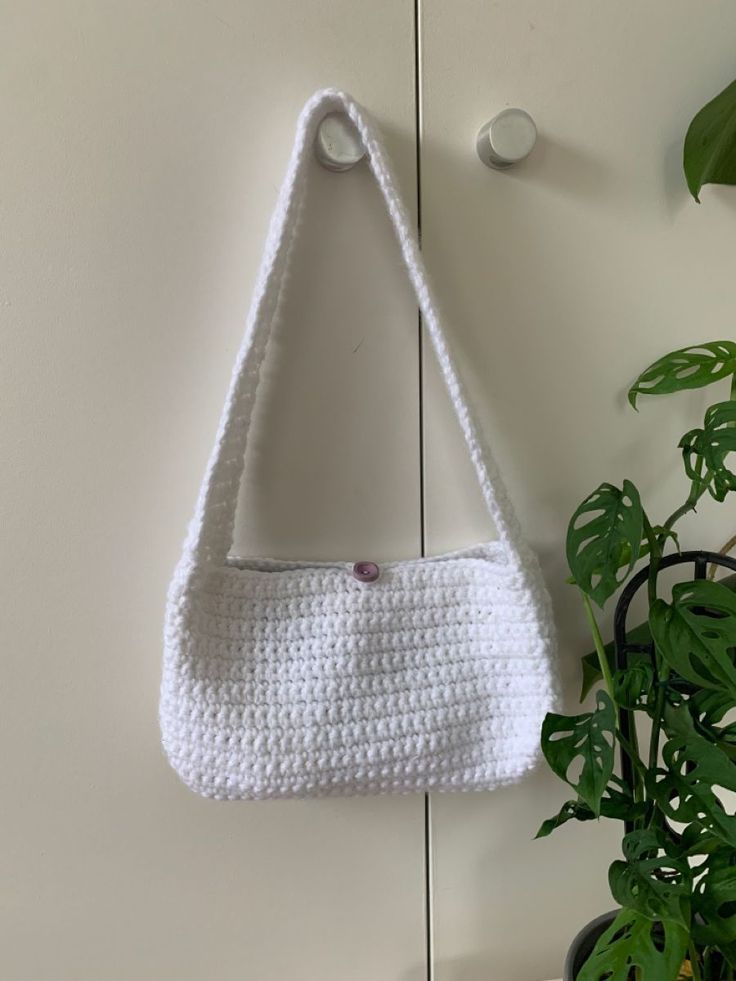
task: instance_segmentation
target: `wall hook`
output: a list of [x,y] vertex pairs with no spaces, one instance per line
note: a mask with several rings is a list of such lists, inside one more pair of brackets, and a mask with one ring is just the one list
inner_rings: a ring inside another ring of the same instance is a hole
[[339,112],[333,112],[326,115],[319,124],[315,139],[315,153],[320,163],[329,170],[336,172],[348,171],[363,158],[366,152],[357,129],[346,114]]
[[521,161],[531,153],[537,139],[537,129],[532,117],[522,109],[509,108],[502,111],[480,129],[476,139],[476,149],[479,157],[484,164],[495,169],[505,169]]

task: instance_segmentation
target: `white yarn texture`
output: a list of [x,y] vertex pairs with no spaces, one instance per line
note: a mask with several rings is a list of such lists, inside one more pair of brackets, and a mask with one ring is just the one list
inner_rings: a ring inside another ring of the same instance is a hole
[[[316,92],[300,114],[292,155],[273,215],[244,337],[185,545],[168,591],[160,717],[163,746],[174,769],[191,789],[216,800],[491,789],[520,779],[537,761],[541,721],[556,699],[552,664],[554,635],[550,604],[536,559],[525,544],[492,455],[482,443],[449,354],[414,233],[398,193],[382,144],[366,111],[344,92],[331,89]],[[345,111],[357,127],[397,236],[406,267],[489,511],[497,527],[498,539],[443,556],[382,563],[377,582],[356,581],[351,563],[229,559],[254,397],[302,200],[317,125],[331,111]]]

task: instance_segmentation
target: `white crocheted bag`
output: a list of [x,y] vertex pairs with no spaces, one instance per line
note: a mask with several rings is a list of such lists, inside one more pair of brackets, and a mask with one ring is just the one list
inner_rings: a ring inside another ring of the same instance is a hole
[[[272,220],[245,334],[187,538],[168,593],[160,716],[163,746],[173,767],[190,788],[210,798],[237,799],[491,789],[518,779],[537,761],[540,724],[555,700],[551,660],[553,629],[550,605],[536,559],[524,543],[492,456],[482,445],[451,360],[411,226],[397,192],[381,142],[365,110],[343,92],[325,89],[308,100],[299,120],[293,152]],[[331,110],[345,110],[358,130],[394,227],[412,284],[499,539],[441,556],[385,564],[230,559],[237,499],[257,382],[302,199],[309,156],[320,119]]]

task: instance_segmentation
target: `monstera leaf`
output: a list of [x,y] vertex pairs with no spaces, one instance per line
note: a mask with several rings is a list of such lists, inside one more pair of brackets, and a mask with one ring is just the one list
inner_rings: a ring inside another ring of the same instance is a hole
[[614,861],[609,870],[609,883],[613,897],[620,905],[634,910],[652,920],[674,920],[687,929],[690,923],[689,898],[690,893],[691,873],[687,860],[677,855],[674,846],[661,831],[647,829],[634,831],[626,835],[623,841],[624,861]]
[[680,391],[700,388],[736,373],[736,343],[727,340],[711,342],[680,349],[670,353],[659,359],[642,372],[628,392],[628,400],[635,409],[636,401],[640,395],[654,395],[669,394]]
[[713,727],[722,721],[724,717],[734,706],[733,698],[728,692],[708,689],[695,692],[689,699],[688,704],[693,717],[707,727]]
[[736,596],[731,590],[719,583],[705,580],[678,583],[673,589],[671,605],[658,598],[650,609],[650,629],[659,653],[670,666],[685,679],[704,688],[727,693],[736,705],[736,664],[734,660],[736,645]]
[[582,591],[602,607],[630,572],[640,555],[644,523],[644,515],[638,490],[626,479],[621,490],[608,483],[602,484],[582,502],[575,512],[568,527],[566,548],[568,563],[575,581]]
[[561,809],[557,814],[543,822],[535,836],[536,839],[547,837],[555,830],[571,820],[585,821],[595,819],[595,815],[589,807],[580,801],[573,801],[571,800],[562,805]]
[[[569,717],[550,713],[546,716],[542,728],[542,751],[553,772],[575,789],[580,799],[597,817],[600,813],[601,799],[613,771],[614,759],[614,736],[616,717],[613,702],[605,692],[599,691],[596,696],[596,707],[595,711]],[[573,773],[578,766],[580,771],[576,779]]]
[[651,658],[647,655],[629,655],[629,662],[626,668],[615,671],[613,675],[613,685],[614,697],[618,705],[629,710],[646,709],[654,684],[654,669]]
[[706,832],[719,838],[732,847],[736,847],[736,815],[729,813],[721,798],[724,791],[736,792],[736,767],[722,750],[697,733],[687,705],[683,704],[676,707],[670,705],[665,708],[665,727],[669,738],[662,750],[663,767],[647,772],[646,782],[647,792],[668,819],[679,824],[695,823]]
[[600,937],[589,957],[578,974],[576,981],[629,981],[633,976],[648,981],[667,981],[676,977],[684,958],[688,942],[688,929],[675,920],[654,921],[634,910],[623,908],[611,925]]
[[725,725],[720,725],[726,716],[734,707],[734,699],[727,691],[701,690],[692,694],[688,701],[688,706],[693,717],[697,723],[697,728],[722,749],[732,760],[736,761],[736,722],[731,722]]
[[[706,412],[703,429],[690,430],[680,441],[686,473],[690,478],[703,487],[707,486],[708,491],[715,500],[722,502],[729,492],[736,489],[736,476],[727,465],[727,459],[736,449],[736,401],[728,401],[713,405]],[[701,476],[704,467],[706,476]]]
[[716,945],[723,948],[736,949],[736,854],[733,849],[722,847],[719,851],[709,854],[704,865],[705,872],[699,879],[693,895],[693,908],[697,915],[695,919],[695,938],[700,944]]
[[[621,821],[634,821],[644,816],[647,806],[643,801],[635,802],[631,792],[616,774],[611,776],[610,781],[600,802],[600,816]],[[535,838],[542,838],[547,836],[570,820],[587,821],[596,819],[597,815],[581,800],[566,802],[557,814],[543,822]]]
[[[599,659],[597,651],[593,650],[581,658],[582,666],[582,678],[580,698],[580,702],[584,701],[593,688],[602,678]],[[634,627],[627,631],[627,643],[644,647],[650,645],[652,640],[648,621]],[[611,674],[617,671],[614,640],[604,646],[605,654]],[[628,665],[635,665],[645,658],[651,665],[651,659],[648,654],[642,654],[638,652],[633,652],[628,655]]]
[[701,109],[693,119],[688,129],[684,142],[683,164],[689,191],[699,203],[699,192],[706,183],[736,184],[736,82],[733,82],[710,102]]
[[697,822],[693,822],[683,829],[680,840],[680,856],[684,858],[690,858],[709,855],[722,849],[724,845],[722,840]]

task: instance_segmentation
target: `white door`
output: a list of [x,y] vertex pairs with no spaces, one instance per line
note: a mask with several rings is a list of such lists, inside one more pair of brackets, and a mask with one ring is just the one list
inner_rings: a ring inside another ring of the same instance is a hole
[[[33,0],[2,5],[0,198],[3,412],[5,598],[0,722],[3,786],[0,814],[0,974],[9,981],[180,981],[304,978],[415,981],[538,981],[558,975],[563,951],[579,924],[609,906],[605,871],[618,846],[614,828],[590,824],[532,843],[536,826],[564,800],[564,788],[544,773],[494,794],[225,805],[200,800],[181,786],[159,750],[156,711],[163,601],[216,425],[297,113],[310,92],[326,84],[348,89],[378,117],[409,203],[421,213],[422,244],[461,366],[554,593],[562,643],[561,669],[573,701],[578,655],[588,648],[579,608],[564,581],[563,540],[567,518],[579,500],[600,480],[633,477],[660,511],[679,490],[674,444],[704,403],[698,394],[630,413],[620,393],[641,368],[669,348],[730,334],[733,301],[729,272],[736,196],[709,188],[700,209],[688,199],[680,174],[679,149],[689,118],[730,79],[736,10],[724,1],[624,3],[460,0],[280,3],[197,0],[127,3]],[[431,360],[420,344],[416,312],[377,193],[364,169],[334,176],[314,166],[309,208],[259,411],[257,437],[244,489],[237,546],[278,555],[399,557],[451,548],[487,535],[474,482]],[[491,173],[474,157],[474,132],[508,103],[528,109],[541,130],[534,156],[512,173]],[[708,511],[693,545],[717,545],[734,530]]]
[[[602,481],[635,480],[651,515],[665,517],[688,493],[676,443],[701,420],[708,395],[701,391],[642,403],[638,415],[626,403],[626,388],[651,361],[677,347],[734,336],[733,256],[736,239],[736,191],[706,187],[700,207],[690,199],[681,171],[682,142],[691,117],[736,75],[733,58],[736,7],[726,2],[619,2],[516,0],[421,1],[423,139],[421,157],[423,247],[447,311],[462,366],[502,465],[529,538],[541,557],[555,603],[569,710],[575,710],[579,688],[578,657],[592,648],[574,591],[565,582],[564,540],[567,522],[577,505]],[[614,906],[607,888],[607,868],[620,851],[620,828],[608,823],[570,824],[545,840],[531,841],[540,823],[568,799],[563,783],[543,771],[518,787],[478,797],[445,796],[432,798],[434,973],[435,981],[534,981],[559,976],[565,949],[581,925]],[[429,548],[440,550],[482,535],[485,523],[436,377],[427,372],[426,509]],[[526,109],[538,123],[539,141],[531,157],[512,172],[491,172],[474,159],[473,136],[484,122],[510,104]],[[683,547],[719,548],[736,529],[735,506],[703,503],[698,519],[681,523]]]
[[[1,160],[3,368],[5,627],[0,715],[3,786],[0,813],[0,976],[8,981],[269,981],[287,978],[422,978],[426,976],[424,800],[410,797],[220,807],[186,792],[159,751],[157,708],[164,595],[195,500],[237,349],[263,241],[302,103],[321,84],[344,85],[379,110],[409,198],[415,199],[414,18],[408,3],[130,2],[34,2],[2,6],[1,98],[5,132]],[[301,316],[275,346],[273,401],[265,390],[264,432],[250,480],[248,544],[279,554],[290,545],[300,555],[346,550],[411,553],[419,547],[417,314],[397,267],[391,235],[365,172],[331,176],[317,167],[303,254],[295,259],[293,300]]]

